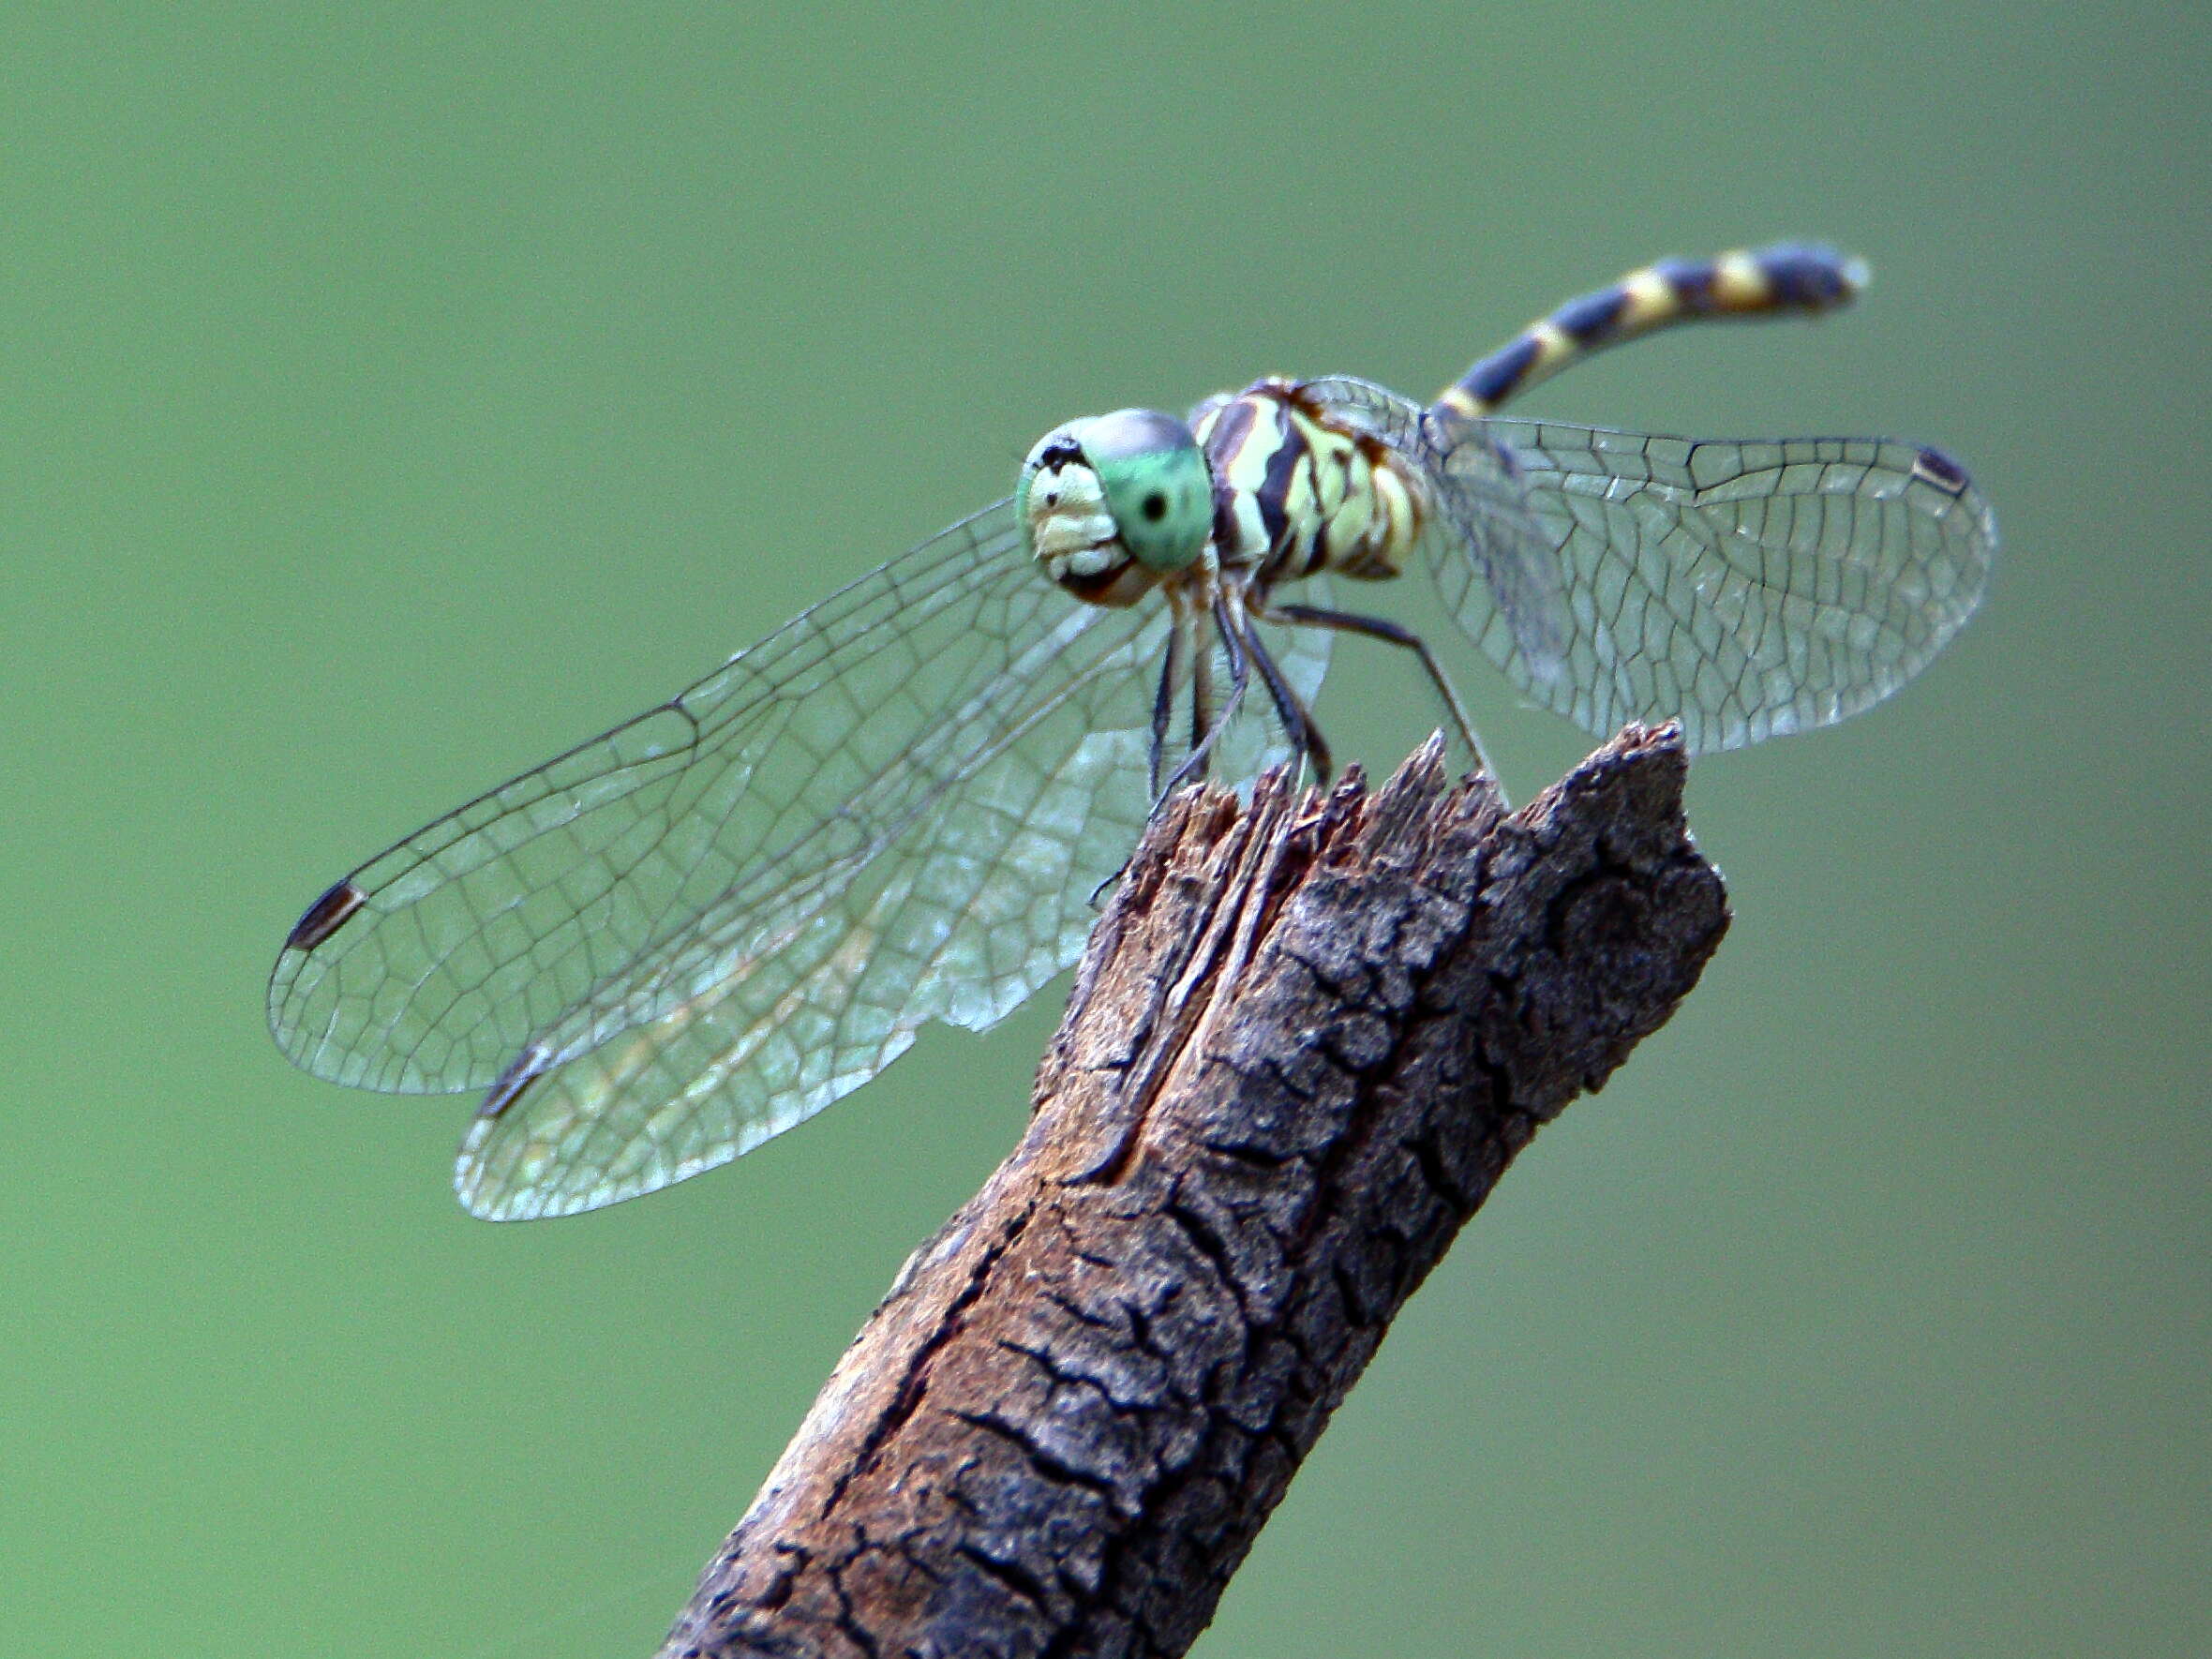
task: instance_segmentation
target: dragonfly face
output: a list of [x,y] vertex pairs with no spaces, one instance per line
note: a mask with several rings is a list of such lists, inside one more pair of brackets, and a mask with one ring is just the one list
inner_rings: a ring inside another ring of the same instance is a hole
[[1015,496],[1016,513],[1032,554],[1054,581],[1089,603],[1124,606],[1143,596],[1163,575],[1186,569],[1198,560],[1210,535],[1213,514],[1212,477],[1188,425],[1172,416],[1150,410],[1126,410],[1068,423],[1040,440],[1024,462]]
[[986,1029],[1076,960],[1096,915],[1089,898],[1121,868],[1165,788],[1208,770],[1239,784],[1278,760],[1330,769],[1309,710],[1338,633],[1413,650],[1467,749],[1481,759],[1472,722],[1427,644],[1396,622],[1328,608],[1327,578],[1383,579],[1423,563],[1455,625],[1526,696],[1606,737],[1626,720],[1678,720],[1692,752],[1726,749],[1845,718],[1891,695],[1963,627],[1981,595],[1996,537],[1989,506],[1953,460],[1921,444],[1861,437],[1696,441],[1495,417],[1498,405],[1597,349],[1696,317],[1825,311],[1852,298],[1864,273],[1830,248],[1782,247],[1648,267],[1534,323],[1425,404],[1356,379],[1263,380],[1177,417],[1134,409],[1068,423],[1030,452],[1014,494],[862,576],[675,696],[435,820],[333,885],[292,926],[271,977],[269,1024],[285,1054],[327,1080],[396,1093],[482,1092],[454,1177],[467,1208],[498,1219],[565,1214],[639,1195],[731,1159],[874,1077],[932,1021]]

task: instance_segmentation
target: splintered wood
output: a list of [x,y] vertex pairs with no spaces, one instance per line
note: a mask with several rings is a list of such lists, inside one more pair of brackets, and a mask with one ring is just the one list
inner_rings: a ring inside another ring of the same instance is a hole
[[1686,763],[1674,731],[1630,728],[1524,810],[1506,815],[1486,782],[1449,785],[1433,741],[1373,793],[1353,775],[1325,798],[1296,798],[1278,776],[1263,780],[1248,810],[1220,791],[1189,792],[1155,821],[1099,923],[1037,1085],[1035,1116],[1022,1143],[935,1239],[915,1253],[835,1372],[669,1637],[664,1655],[1181,1655],[1197,1637],[1253,1538],[1404,1303],[1539,1126],[1606,1078],[1691,990],[1728,923],[1722,880],[1689,842],[1681,807]]

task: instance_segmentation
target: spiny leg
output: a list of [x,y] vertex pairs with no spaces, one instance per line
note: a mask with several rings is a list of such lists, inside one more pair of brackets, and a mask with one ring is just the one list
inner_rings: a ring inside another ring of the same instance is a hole
[[1210,650],[1202,638],[1194,643],[1192,697],[1194,740],[1192,750],[1161,789],[1154,803],[1155,813],[1173,791],[1187,782],[1204,775],[1212,751],[1220,735],[1239,710],[1248,684],[1248,658],[1232,626],[1224,604],[1217,597],[1214,604],[1213,617],[1229,662],[1232,682],[1229,695],[1217,719],[1211,712]]
[[1244,633],[1244,643],[1266,684],[1293,749],[1293,764],[1310,760],[1320,784],[1325,788],[1334,774],[1331,752],[1311,716],[1256,634]]
[[1203,621],[1194,617],[1191,676],[1191,718],[1188,740],[1189,752],[1179,772],[1196,763],[1198,776],[1203,776],[1212,719],[1213,684],[1211,647],[1204,636]]
[[[1187,781],[1195,767],[1202,770],[1212,741],[1211,735],[1203,735],[1210,695],[1210,650],[1199,636],[1203,624],[1202,614],[1176,603],[1172,607],[1172,628],[1161,673],[1156,691],[1149,740],[1149,781],[1152,792],[1151,815],[1157,815],[1174,790]],[[1175,691],[1185,665],[1196,656],[1192,674],[1193,749],[1163,785],[1159,780],[1165,743],[1173,725]],[[1094,910],[1100,906],[1104,893],[1127,872],[1128,860],[1093,889],[1089,902]],[[1240,659],[1233,651],[1232,662],[1236,677],[1224,720],[1233,714],[1244,692]]]
[[1678,322],[1715,317],[1821,312],[1848,303],[1868,280],[1865,262],[1817,245],[1781,244],[1699,260],[1668,259],[1631,273],[1608,287],[1573,299],[1473,366],[1439,395],[1431,411],[1442,419],[1474,419],[1495,412],[1506,400],[1595,351]]
[[[1199,617],[1185,607],[1174,596],[1171,596],[1171,630],[1154,700],[1148,742],[1148,781],[1152,800],[1151,814],[1157,814],[1175,785],[1173,782],[1163,787],[1160,781],[1166,741],[1173,725],[1175,693],[1189,655],[1191,639],[1200,625]],[[1094,910],[1100,907],[1105,892],[1119,880],[1128,868],[1127,859],[1113,873],[1101,879],[1090,893],[1089,904]]]
[[1153,706],[1148,755],[1148,777],[1150,790],[1156,800],[1161,795],[1160,780],[1166,743],[1173,723],[1174,695],[1188,655],[1189,637],[1196,620],[1179,603],[1172,607],[1172,627]]
[[1415,652],[1483,774],[1502,789],[1502,783],[1450,680],[1426,642],[1418,635],[1397,623],[1383,619],[1312,606],[1288,603],[1272,605],[1258,614],[1263,619],[1324,627],[1375,638]]

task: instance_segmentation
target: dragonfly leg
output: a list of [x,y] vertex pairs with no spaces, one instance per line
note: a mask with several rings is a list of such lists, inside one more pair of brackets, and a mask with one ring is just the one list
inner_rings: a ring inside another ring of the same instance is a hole
[[1183,673],[1194,620],[1179,605],[1173,610],[1173,624],[1153,706],[1148,755],[1148,774],[1150,790],[1156,799],[1161,795],[1161,777],[1166,742],[1173,722],[1174,694]]
[[1197,642],[1192,664],[1193,743],[1191,751],[1155,799],[1154,812],[1183,784],[1204,776],[1211,754],[1220,735],[1238,711],[1248,688],[1249,662],[1240,636],[1233,631],[1224,602],[1216,597],[1213,617],[1229,663],[1232,681],[1229,697],[1217,717],[1212,711],[1210,650],[1203,639]]
[[1293,764],[1310,761],[1320,784],[1325,788],[1334,774],[1332,753],[1312,717],[1256,635],[1247,631],[1243,641],[1266,684],[1293,752]]
[[1219,735],[1239,709],[1248,686],[1249,661],[1241,634],[1235,627],[1226,601],[1218,591],[1213,602],[1213,614],[1217,629],[1229,662],[1232,682],[1230,696],[1219,715],[1207,725],[1202,746],[1209,755]]
[[1203,622],[1194,622],[1193,631],[1197,637],[1192,665],[1191,720],[1186,766],[1197,761],[1197,775],[1204,776],[1206,745],[1213,724],[1213,688],[1211,650],[1203,634]]
[[[1148,748],[1148,778],[1152,798],[1151,813],[1156,815],[1188,771],[1190,762],[1188,758],[1164,785],[1161,780],[1167,740],[1173,729],[1175,694],[1192,655],[1193,639],[1202,625],[1199,617],[1171,598],[1173,624],[1153,705]],[[1127,860],[1094,888],[1088,901],[1094,911],[1101,906],[1104,894],[1127,874]],[[1197,653],[1203,674],[1206,652],[1202,648]],[[1203,693],[1194,681],[1192,694],[1196,704]],[[1194,726],[1194,756],[1200,742]],[[1194,720],[1203,718],[1194,709]]]
[[1318,626],[1379,639],[1416,653],[1481,772],[1502,788],[1502,783],[1448,676],[1426,642],[1414,632],[1388,620],[1314,606],[1285,603],[1272,605],[1259,613],[1263,619]]

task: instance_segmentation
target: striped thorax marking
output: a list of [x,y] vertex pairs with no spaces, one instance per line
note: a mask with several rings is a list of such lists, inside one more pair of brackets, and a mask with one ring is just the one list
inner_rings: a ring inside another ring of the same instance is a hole
[[1233,396],[1210,398],[1194,412],[1193,426],[1215,479],[1214,544],[1223,568],[1245,570],[1262,589],[1326,571],[1361,579],[1385,579],[1398,575],[1425,520],[1421,483],[1402,458],[1374,437],[1346,428],[1293,381],[1269,377]]

